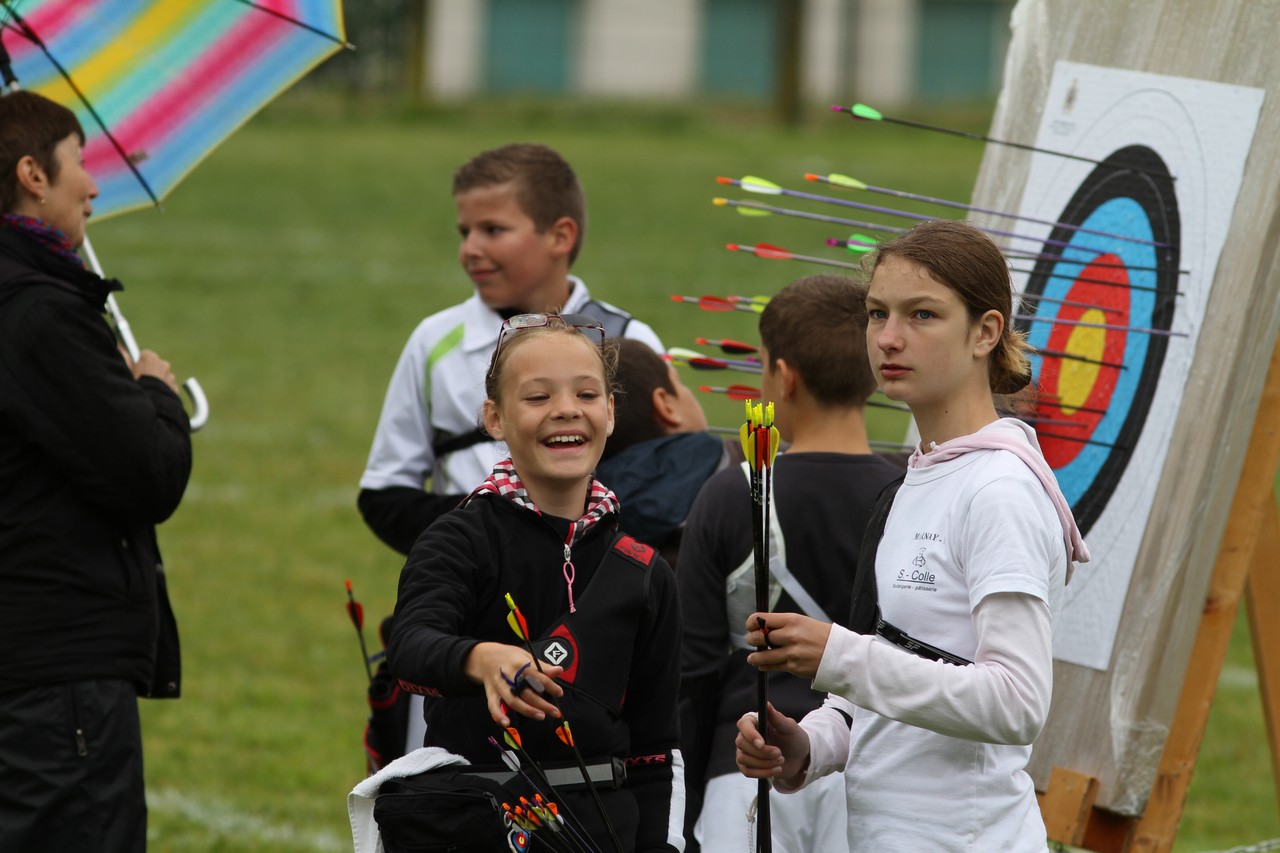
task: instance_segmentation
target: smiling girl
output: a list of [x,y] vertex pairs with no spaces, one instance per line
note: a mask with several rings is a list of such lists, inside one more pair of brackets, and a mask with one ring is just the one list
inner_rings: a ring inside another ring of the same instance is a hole
[[[583,315],[528,314],[504,322],[487,377],[482,421],[490,436],[507,444],[510,454],[459,508],[438,519],[417,541],[402,572],[388,651],[393,671],[407,689],[426,696],[427,746],[440,746],[479,765],[494,765],[499,757],[488,739],[516,720],[525,750],[545,768],[578,766],[555,732],[563,712],[586,763],[608,778],[597,786],[614,829],[626,850],[681,850],[683,788],[677,725],[680,625],[672,572],[659,555],[617,530],[619,502],[592,474],[614,423],[611,385],[612,345],[604,345],[600,323]],[[610,840],[589,798],[571,782],[559,790],[598,843]],[[507,623],[509,593],[525,615],[542,668],[539,672]],[[612,768],[625,765],[625,781]]]
[[[748,777],[772,777],[780,791],[795,790],[828,773],[844,771],[851,850],[1044,851],[1047,839],[1026,765],[1049,710],[1052,681],[1052,626],[1073,561],[1086,561],[1089,554],[1032,431],[1020,421],[998,417],[993,395],[1015,393],[1030,381],[1026,340],[1010,326],[1012,293],[1005,259],[990,238],[962,221],[931,221],[881,248],[870,267],[867,340],[870,363],[886,396],[909,405],[922,437],[900,488],[883,496],[878,522],[869,526],[861,564],[874,565],[874,574],[855,584],[851,630],[792,614],[765,614],[772,648],[749,656],[753,665],[804,675],[829,694],[825,704],[798,723],[770,709],[768,746],[760,738],[754,714],[739,720],[738,765]],[[763,646],[764,634],[752,629],[747,641]]]

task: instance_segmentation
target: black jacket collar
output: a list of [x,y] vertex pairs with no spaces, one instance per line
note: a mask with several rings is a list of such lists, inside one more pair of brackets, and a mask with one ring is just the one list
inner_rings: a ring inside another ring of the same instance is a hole
[[15,228],[0,227],[0,266],[0,290],[25,284],[19,267],[39,274],[66,285],[98,307],[104,306],[106,298],[110,293],[124,289],[118,280],[102,278],[92,271],[77,266],[58,256]]

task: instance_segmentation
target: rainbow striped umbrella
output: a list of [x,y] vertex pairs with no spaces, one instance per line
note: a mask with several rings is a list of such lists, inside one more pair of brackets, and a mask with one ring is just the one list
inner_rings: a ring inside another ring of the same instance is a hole
[[339,0],[0,0],[0,35],[22,87],[74,108],[88,137],[85,149],[86,165],[100,187],[94,219],[156,204],[218,145],[271,100],[346,43]]

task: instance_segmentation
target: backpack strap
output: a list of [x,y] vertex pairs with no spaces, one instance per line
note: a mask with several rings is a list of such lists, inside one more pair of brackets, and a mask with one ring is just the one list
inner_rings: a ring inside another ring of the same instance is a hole
[[875,574],[876,555],[894,499],[905,479],[905,475],[885,485],[878,497],[864,535],[855,574],[849,622],[849,629],[862,634],[877,634],[900,648],[929,660],[939,660],[959,666],[969,665],[971,661],[915,638],[883,619],[879,610]]
[[[771,578],[769,600],[771,607],[775,606],[784,590],[803,612],[812,618],[824,621],[831,621],[829,616],[789,569],[786,562],[785,541],[776,511],[770,515],[770,541],[768,566]],[[742,625],[754,609],[754,554],[749,554],[745,561],[726,579],[728,597],[741,604],[730,615],[729,622],[731,626]],[[746,633],[733,629],[730,633],[730,641],[735,648],[755,649],[746,643]],[[750,482],[750,471],[748,463],[744,461],[740,466]],[[776,507],[771,480],[770,485],[770,497]],[[748,612],[739,614],[737,611],[748,607]],[[734,622],[734,618],[739,615],[743,617]]]
[[471,447],[479,444],[494,441],[488,434],[477,427],[476,429],[457,435],[440,438],[433,442],[432,447],[435,458],[438,460],[448,455]]
[[563,613],[532,645],[537,657],[565,668],[559,679],[587,696],[614,715],[621,713],[635,649],[638,627],[646,611],[652,573],[651,568],[657,556],[655,549],[623,533],[614,531],[609,546],[584,590],[579,593],[577,611]]
[[584,313],[600,321],[604,329],[606,338],[615,338],[623,336],[633,317],[627,311],[590,299],[573,313]]

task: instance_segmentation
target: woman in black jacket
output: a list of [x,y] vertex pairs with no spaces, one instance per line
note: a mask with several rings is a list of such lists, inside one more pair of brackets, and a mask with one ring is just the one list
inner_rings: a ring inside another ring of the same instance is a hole
[[77,252],[98,189],[82,162],[83,132],[71,111],[33,93],[16,92],[0,98],[0,590],[0,826],[0,850],[144,850],[146,818],[137,696],[176,697],[179,692],[177,632],[166,593],[154,528],[177,508],[192,468],[189,426],[169,364],[149,351],[132,364],[122,355],[102,314],[106,295],[121,285],[85,270]]
[[[511,454],[461,507],[436,520],[418,539],[402,572],[389,647],[390,667],[405,688],[428,696],[426,745],[442,747],[481,765],[498,765],[500,756],[488,739],[515,724],[527,753],[546,768],[577,767],[573,754],[555,731],[566,718],[586,764],[603,769],[599,795],[624,850],[665,851],[683,849],[683,776],[677,747],[680,621],[671,569],[653,549],[617,532],[617,498],[592,475],[614,421],[609,372],[598,346],[604,333],[598,322],[581,315],[519,315],[504,323],[486,383],[485,426],[491,436],[506,443]],[[572,768],[560,793],[600,849],[613,850],[612,840],[587,793],[572,790],[582,777]],[[524,615],[542,671],[508,625],[508,593]]]

